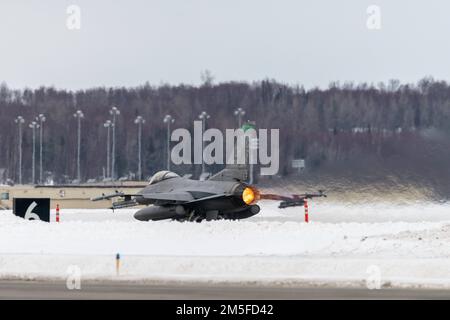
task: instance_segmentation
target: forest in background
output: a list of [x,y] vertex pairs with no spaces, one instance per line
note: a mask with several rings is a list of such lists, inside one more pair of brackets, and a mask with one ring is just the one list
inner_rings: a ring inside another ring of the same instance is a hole
[[[221,129],[237,127],[237,120],[233,110],[240,107],[246,110],[245,120],[255,121],[257,128],[280,128],[280,176],[298,176],[297,170],[291,166],[292,159],[305,159],[306,166],[305,173],[345,174],[358,179],[364,176],[418,178],[445,184],[450,178],[448,167],[450,159],[450,85],[444,81],[437,81],[425,77],[416,84],[403,84],[395,80],[375,85],[346,83],[331,83],[327,89],[305,89],[300,86],[290,86],[271,79],[252,83],[240,82],[215,83],[206,80],[202,86],[178,85],[144,85],[131,88],[96,88],[74,91],[43,87],[36,89],[12,90],[4,82],[0,87],[0,166],[3,170],[3,179],[18,180],[18,127],[14,120],[19,114],[27,120],[23,127],[23,182],[31,181],[32,135],[28,124],[39,114],[45,114],[43,162],[44,171],[57,183],[66,183],[76,178],[77,122],[72,114],[81,109],[86,117],[82,120],[81,171],[82,180],[101,179],[106,162],[106,130],[102,123],[111,118],[109,111],[113,105],[122,111],[117,121],[117,172],[119,177],[137,172],[137,127],[133,120],[139,115],[145,118],[142,140],[143,176],[147,177],[166,166],[166,126],[162,120],[167,113],[176,119],[171,129],[180,128],[192,129],[194,121],[203,110],[211,116],[206,126]],[[173,172],[200,174],[200,165],[178,167],[172,165]],[[37,175],[39,161],[36,157]]]

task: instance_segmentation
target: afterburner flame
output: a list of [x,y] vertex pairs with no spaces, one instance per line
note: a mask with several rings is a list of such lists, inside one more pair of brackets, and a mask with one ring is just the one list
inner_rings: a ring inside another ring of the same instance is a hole
[[242,195],[242,200],[248,205],[250,205],[256,203],[260,198],[260,194],[258,190],[254,188],[248,187],[246,187],[243,192]]

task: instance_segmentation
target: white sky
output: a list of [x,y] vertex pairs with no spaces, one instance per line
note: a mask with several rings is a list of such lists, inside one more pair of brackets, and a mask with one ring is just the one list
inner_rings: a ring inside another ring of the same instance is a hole
[[[96,86],[133,86],[149,82],[156,85],[162,82],[200,84],[200,72],[209,68],[217,81],[240,80],[252,81],[273,78],[286,83],[326,87],[330,81],[358,81],[377,82],[395,78],[405,82],[415,82],[422,77],[430,75],[438,79],[450,80],[450,2],[442,0],[419,1],[413,0],[379,1],[353,0],[310,0],[111,0],[2,0],[0,4],[0,79],[13,88],[34,87],[45,85],[74,89]],[[81,9],[81,30],[71,31],[66,28],[67,6],[76,3]],[[379,4],[381,11],[381,30],[369,30],[366,26],[368,5]]]

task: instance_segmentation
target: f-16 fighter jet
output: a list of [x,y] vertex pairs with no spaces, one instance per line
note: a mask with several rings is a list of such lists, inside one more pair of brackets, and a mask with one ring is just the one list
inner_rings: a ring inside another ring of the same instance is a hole
[[306,199],[326,196],[323,192],[286,196],[271,194],[261,194],[256,187],[246,183],[247,175],[247,167],[239,165],[228,167],[204,181],[188,179],[169,171],[160,171],[153,175],[148,185],[136,194],[127,194],[119,192],[109,195],[104,195],[90,200],[96,201],[120,197],[124,200],[112,203],[112,209],[116,209],[141,205],[148,206],[136,212],[134,216],[137,220],[148,221],[171,219],[181,221],[194,221],[228,219],[234,220],[247,218],[260,213],[260,208],[256,203],[261,199],[281,200],[279,208],[284,208],[294,206],[302,206]]

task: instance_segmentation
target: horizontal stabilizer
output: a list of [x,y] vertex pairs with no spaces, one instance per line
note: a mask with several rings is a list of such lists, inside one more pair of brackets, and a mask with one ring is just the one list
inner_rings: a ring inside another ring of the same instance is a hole
[[314,198],[319,197],[326,197],[326,195],[323,190],[320,190],[316,193],[294,194],[295,195],[288,196],[273,194],[261,194],[260,197],[261,199],[272,200],[279,200],[281,201],[279,207],[279,208],[283,209],[283,208],[299,206],[303,206],[305,202],[305,200]]

